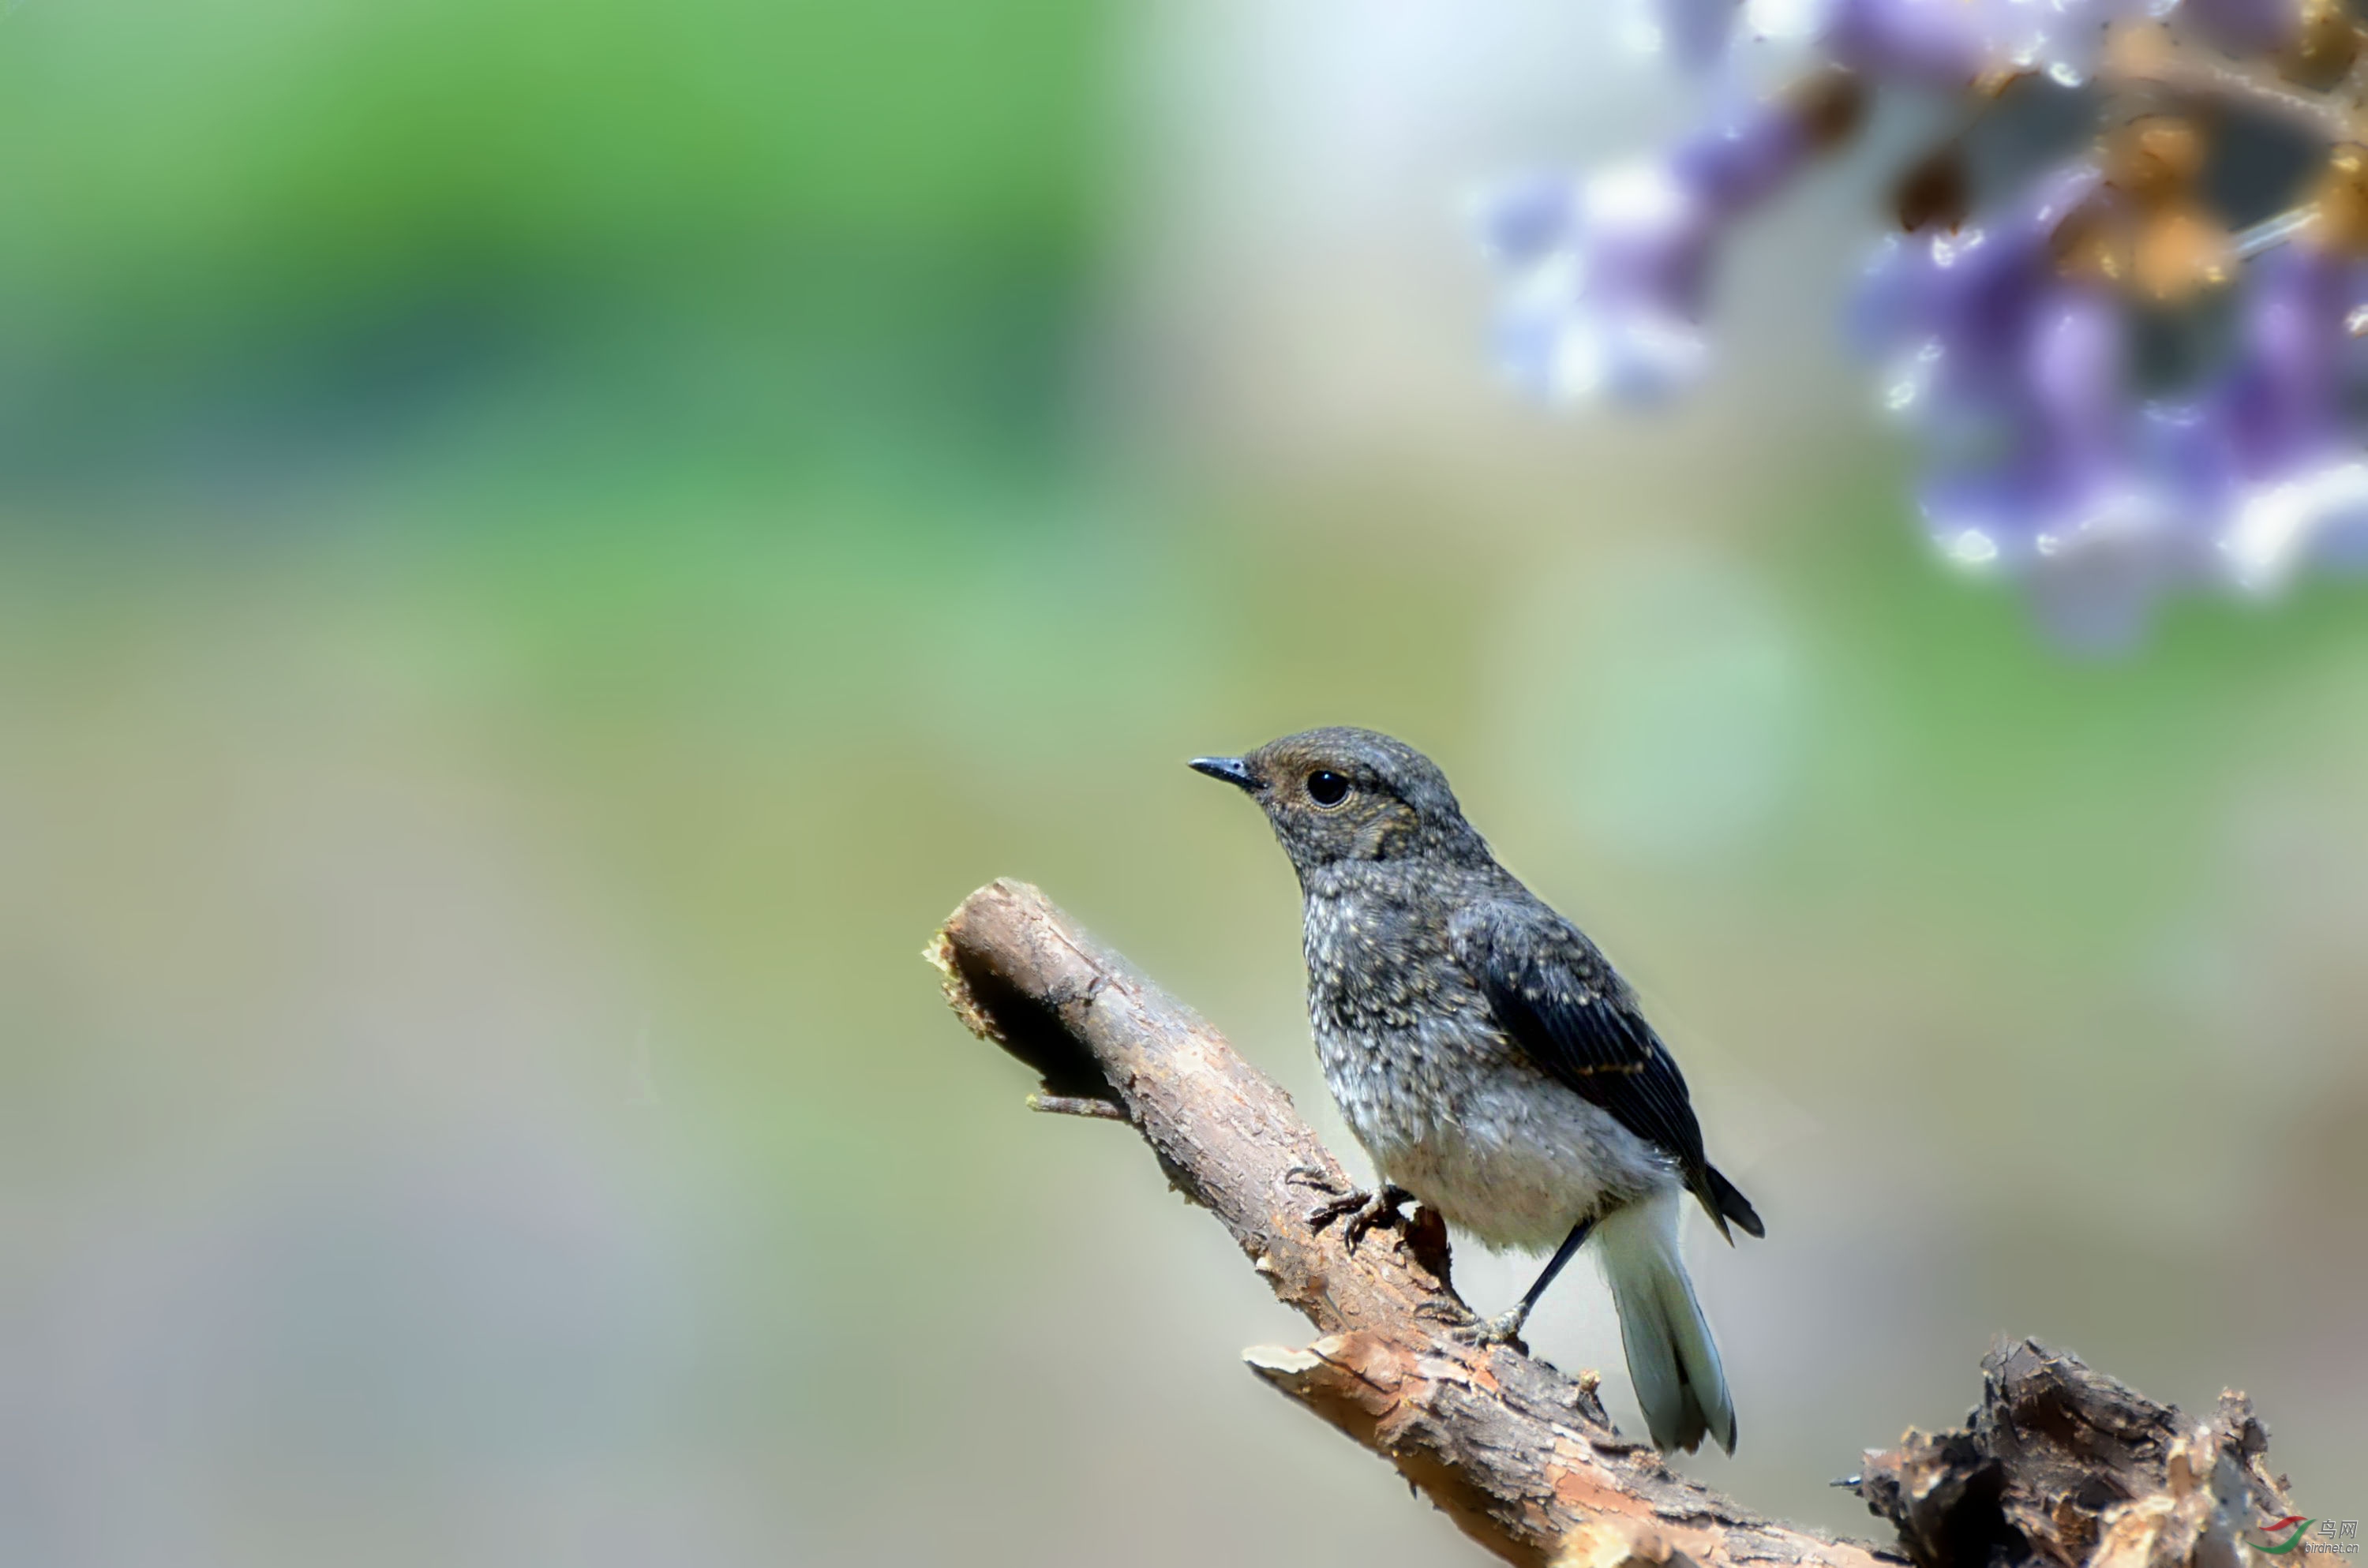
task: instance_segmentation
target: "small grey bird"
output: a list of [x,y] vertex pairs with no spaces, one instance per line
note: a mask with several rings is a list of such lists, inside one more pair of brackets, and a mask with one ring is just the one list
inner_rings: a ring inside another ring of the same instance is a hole
[[1730,1222],[1758,1238],[1765,1229],[1749,1201],[1708,1160],[1684,1079],[1628,986],[1589,938],[1497,864],[1433,762],[1403,743],[1372,731],[1330,727],[1281,738],[1239,757],[1200,757],[1190,767],[1247,790],[1263,808],[1302,884],[1310,1018],[1325,1077],[1348,1123],[1377,1165],[1384,1187],[1323,1206],[1319,1221],[1346,1218],[1352,1240],[1411,1196],[1493,1248],[1557,1249],[1520,1302],[1479,1331],[1487,1341],[1511,1340],[1553,1279],[1591,1234],[1617,1307],[1631,1378],[1656,1447],[1693,1450],[1706,1433],[1731,1453],[1736,1424],[1717,1349],[1679,1256],[1681,1195],[1691,1191],[1731,1243]]

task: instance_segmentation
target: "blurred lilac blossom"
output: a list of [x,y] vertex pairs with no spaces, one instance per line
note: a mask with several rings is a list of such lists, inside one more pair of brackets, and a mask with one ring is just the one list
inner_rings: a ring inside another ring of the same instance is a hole
[[[1917,433],[1925,457],[1918,500],[1935,544],[1957,564],[2028,580],[2048,621],[2074,642],[2124,641],[2165,589],[2211,582],[2258,594],[2282,588],[2311,562],[2368,560],[2368,118],[2344,96],[2354,57],[2368,61],[2368,32],[2321,0],[1659,0],[1641,35],[1702,79],[1712,109],[1702,127],[1655,154],[1579,176],[1531,176],[1484,203],[1482,238],[1504,281],[1497,353],[1515,381],[1542,398],[1652,401],[1683,390],[1707,369],[1705,324],[1716,261],[1735,225],[1849,131],[1859,97],[1889,88],[1955,94],[1959,108],[1940,144],[1908,165],[1897,187],[1901,232],[1880,243],[1857,294],[1851,335],[1880,369],[1881,401]],[[1964,147],[2044,95],[2078,95],[2086,131],[2018,172],[1976,171]],[[1774,38],[1805,49],[1811,70],[1793,90],[1759,103],[1742,95],[1742,51]],[[2291,187],[2267,191],[2245,140],[2293,142],[2299,130],[2317,149]]]

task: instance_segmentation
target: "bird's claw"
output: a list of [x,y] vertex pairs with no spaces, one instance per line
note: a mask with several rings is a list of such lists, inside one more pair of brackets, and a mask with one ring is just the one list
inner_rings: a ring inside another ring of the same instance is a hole
[[1461,1325],[1450,1331],[1451,1337],[1461,1343],[1482,1348],[1503,1345],[1527,1354],[1527,1346],[1520,1335],[1526,1315],[1517,1307],[1489,1319]]
[[1376,1190],[1369,1192],[1353,1188],[1308,1210],[1305,1219],[1311,1229],[1320,1232],[1336,1221],[1343,1221],[1342,1240],[1352,1255],[1364,1234],[1383,1222],[1401,1222],[1400,1207],[1414,1199],[1412,1192],[1386,1183]]
[[1329,1171],[1315,1164],[1303,1163],[1292,1165],[1282,1174],[1281,1180],[1284,1184],[1306,1187],[1327,1193],[1338,1193],[1341,1189],[1339,1183]]

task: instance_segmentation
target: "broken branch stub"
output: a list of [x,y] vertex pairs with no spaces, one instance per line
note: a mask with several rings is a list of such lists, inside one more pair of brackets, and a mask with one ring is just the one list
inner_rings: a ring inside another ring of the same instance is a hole
[[[2246,1535],[2289,1514],[2285,1483],[2264,1464],[2269,1435],[2242,1393],[2225,1392],[2213,1417],[2202,1421],[2154,1402],[2066,1355],[2027,1339],[1998,1344],[1985,1360],[1982,1401],[1963,1428],[1930,1435],[1910,1431],[1895,1449],[1868,1456],[1858,1491],[1874,1513],[1892,1521],[1918,1568],[1991,1568],[1991,1564],[2056,1564],[2070,1568],[2240,1568],[2249,1554]],[[2319,1557],[2305,1543],[2290,1553],[2297,1564]]]

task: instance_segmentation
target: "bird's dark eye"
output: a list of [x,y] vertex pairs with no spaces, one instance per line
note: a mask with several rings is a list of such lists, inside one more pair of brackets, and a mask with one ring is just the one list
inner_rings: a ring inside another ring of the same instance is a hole
[[1310,798],[1318,807],[1335,807],[1345,800],[1349,790],[1349,781],[1341,775],[1326,770],[1319,770],[1309,775],[1306,787]]

